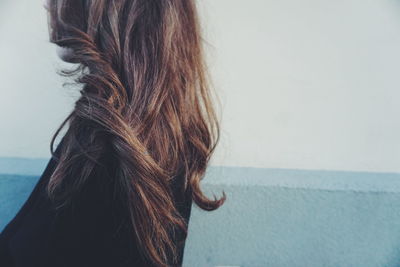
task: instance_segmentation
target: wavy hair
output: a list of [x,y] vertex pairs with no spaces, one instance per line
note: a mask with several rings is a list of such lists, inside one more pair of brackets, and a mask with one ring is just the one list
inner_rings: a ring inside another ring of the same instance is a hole
[[[226,198],[225,191],[220,199],[208,199],[201,190],[200,184],[211,156],[219,140],[220,128],[213,106],[209,76],[205,62],[199,19],[194,0],[50,0],[47,6],[50,15],[49,28],[51,42],[72,51],[67,61],[77,63],[76,68],[61,70],[61,74],[74,78],[74,83],[81,86],[80,95],[72,111],[58,128],[51,141],[50,150],[54,157],[54,142],[61,129],[68,123],[68,129],[63,140],[62,154],[47,186],[48,195],[61,206],[68,202],[83,186],[90,175],[102,165],[100,159],[110,150],[117,166],[111,176],[117,183],[120,196],[128,203],[127,208],[133,232],[144,255],[158,266],[168,266],[168,253],[176,254],[176,248],[170,233],[179,228],[187,235],[187,224],[177,211],[171,192],[171,182],[177,173],[184,176],[184,190],[190,190],[190,196],[199,207],[207,211],[215,210],[223,204]],[[75,177],[73,182],[63,181],[67,177]]]

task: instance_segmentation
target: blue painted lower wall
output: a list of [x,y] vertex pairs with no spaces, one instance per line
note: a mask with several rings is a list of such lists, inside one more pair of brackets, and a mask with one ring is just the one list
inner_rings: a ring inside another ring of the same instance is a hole
[[[224,168],[222,170],[212,169],[212,175],[206,176],[203,187],[208,192],[216,193],[224,189],[227,195],[226,204],[216,211],[209,212],[193,207],[188,241],[185,254],[185,266],[212,266],[225,265],[254,267],[271,266],[305,266],[358,266],[362,267],[373,266],[400,266],[400,193],[394,190],[399,188],[400,176],[392,174],[375,174],[376,183],[385,183],[396,176],[397,180],[390,191],[377,191],[372,188],[359,190],[355,190],[355,185],[370,174],[356,173],[336,173],[311,171],[265,170],[256,169]],[[324,188],[317,188],[315,183],[310,182],[309,188],[302,182],[296,180],[302,177],[319,178]],[[335,176],[338,181],[347,176],[349,189],[345,189],[345,183],[334,183]],[[260,174],[268,181],[252,183],[251,177],[258,179]],[[245,183],[228,182],[230,177],[235,181],[241,174]],[[285,176],[285,186],[279,185],[275,178]],[[224,172],[224,183],[218,184],[218,174]],[[326,184],[330,184],[332,188],[326,188]]]
[[39,177],[37,176],[26,176],[18,175],[0,174],[0,232],[9,221],[18,211],[26,200],[33,189]]
[[[227,201],[220,209],[211,212],[205,211],[193,204],[188,237],[184,257],[184,267],[230,266],[257,267],[270,266],[363,266],[400,266],[400,174],[392,173],[379,173],[246,168],[212,166],[208,170],[202,184],[203,188],[208,196],[221,196],[223,189],[227,195]],[[0,230],[12,218],[29,195],[47,161],[37,161],[33,171],[23,160],[13,165],[2,164],[0,158],[0,173],[9,172],[0,176]],[[17,175],[18,170],[23,170],[23,175]]]

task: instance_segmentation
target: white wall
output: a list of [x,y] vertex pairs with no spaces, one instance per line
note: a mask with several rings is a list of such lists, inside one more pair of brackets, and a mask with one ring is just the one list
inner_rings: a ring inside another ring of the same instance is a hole
[[[351,0],[343,1],[313,0],[251,0],[247,1],[231,0],[199,0],[206,28],[210,64],[215,84],[223,104],[222,139],[212,164],[221,165],[290,168],[382,171],[400,172],[400,74],[400,3],[392,0]],[[61,79],[55,74],[55,67],[61,63],[56,59],[53,45],[47,44],[47,30],[45,13],[41,6],[41,0],[0,1],[0,156],[49,157],[48,143],[52,134],[72,106],[73,96],[61,87]]]
[[62,62],[57,60],[54,46],[48,42],[47,27],[47,19],[42,0],[20,0],[16,1],[8,0],[0,0],[0,128],[0,156],[7,157],[15,156],[22,157],[50,157],[49,145],[50,139],[57,127],[67,115],[72,106],[72,92],[63,89],[61,85],[63,80],[55,72]]

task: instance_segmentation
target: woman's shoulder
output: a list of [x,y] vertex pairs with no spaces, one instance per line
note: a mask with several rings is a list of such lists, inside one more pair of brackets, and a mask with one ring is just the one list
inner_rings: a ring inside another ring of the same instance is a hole
[[[129,266],[123,264],[129,264],[135,266],[151,266],[142,258],[134,232],[130,222],[130,214],[125,202],[118,192],[116,182],[112,177],[117,167],[114,163],[113,158],[109,153],[102,158],[102,167],[96,168],[78,194],[66,205],[56,209],[46,194],[46,186],[52,173],[55,169],[62,152],[63,138],[48,163],[34,190],[22,209],[8,227],[9,244],[3,242],[11,254],[20,261],[26,261],[20,266],[32,266],[28,264],[43,262],[41,266],[74,266]],[[184,176],[179,172],[171,186],[178,209],[187,222],[189,221],[191,206],[191,196],[188,190],[183,190]],[[0,247],[0,255],[6,250]],[[183,255],[184,242],[180,249]],[[179,237],[179,239],[185,239],[184,235]]]

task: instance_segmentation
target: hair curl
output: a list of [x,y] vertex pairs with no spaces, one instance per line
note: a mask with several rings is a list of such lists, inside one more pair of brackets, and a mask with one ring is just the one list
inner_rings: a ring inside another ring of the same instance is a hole
[[[117,167],[113,176],[123,197],[126,201],[134,233],[144,254],[158,266],[167,266],[168,250],[175,256],[176,248],[170,233],[179,228],[187,234],[187,224],[177,211],[171,193],[170,183],[178,173],[184,176],[184,190],[190,190],[192,199],[202,209],[212,211],[222,205],[226,198],[225,191],[220,199],[209,200],[200,189],[200,182],[219,139],[220,129],[211,99],[209,78],[204,60],[199,21],[194,0],[51,0],[48,6],[50,17],[50,41],[73,52],[67,60],[79,64],[73,70],[62,70],[61,74],[75,77],[74,81],[82,87],[74,108],[58,128],[51,141],[51,152],[54,156],[54,142],[61,129],[69,122],[69,127],[63,139],[63,147],[59,162],[47,185],[47,192],[52,199],[58,201],[60,207],[69,201],[83,186],[91,173],[102,165],[101,158],[107,151],[111,151]],[[76,178],[70,182],[63,181],[66,176]]]

